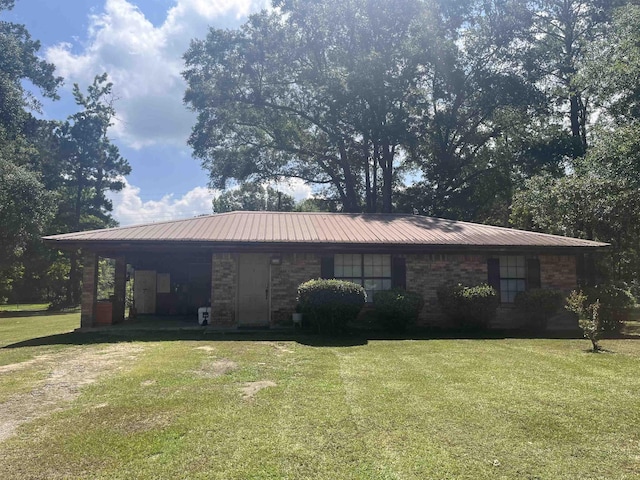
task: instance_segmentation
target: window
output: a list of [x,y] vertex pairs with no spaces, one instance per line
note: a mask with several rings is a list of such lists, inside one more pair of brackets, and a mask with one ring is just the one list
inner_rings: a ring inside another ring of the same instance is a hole
[[503,303],[513,303],[517,293],[526,289],[526,264],[524,256],[499,256],[500,286],[500,298]]
[[379,254],[336,254],[334,257],[334,277],[338,279],[350,281],[364,286],[367,293],[367,301],[372,303],[374,292],[382,290],[389,290],[392,286],[392,279],[391,256]]

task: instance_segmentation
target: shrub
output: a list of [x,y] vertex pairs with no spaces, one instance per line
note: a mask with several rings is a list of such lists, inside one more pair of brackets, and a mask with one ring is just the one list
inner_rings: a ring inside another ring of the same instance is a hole
[[455,285],[443,285],[437,291],[438,301],[441,308],[446,317],[462,328],[487,328],[490,322],[495,316],[499,301],[496,291],[490,286],[486,284],[482,284],[472,287],[468,287],[461,284]]
[[356,318],[366,300],[366,292],[362,286],[348,281],[318,279],[309,281],[299,285],[297,300],[305,319],[321,333],[335,334],[344,331],[346,324]]
[[602,333],[601,316],[600,318],[601,305],[599,299],[593,303],[589,303],[588,296],[581,291],[572,291],[566,301],[567,302],[566,309],[576,314],[578,317],[579,324],[583,331],[584,337],[589,339],[592,344],[592,352],[598,352],[602,349],[599,344],[599,339]]
[[601,329],[606,332],[619,332],[623,324],[627,310],[635,304],[635,300],[627,288],[622,285],[608,284],[605,284],[585,289],[584,293],[587,298],[589,303],[592,304],[599,300],[600,306],[600,312],[599,310]]
[[528,326],[536,328],[546,328],[548,319],[561,308],[564,299],[562,292],[550,289],[533,289],[526,291],[518,292],[514,300],[515,306],[526,319]]
[[379,291],[375,293],[373,300],[377,319],[385,330],[396,332],[404,331],[410,325],[414,323],[423,307],[424,303],[422,296],[416,292],[412,292],[399,289],[384,291]]

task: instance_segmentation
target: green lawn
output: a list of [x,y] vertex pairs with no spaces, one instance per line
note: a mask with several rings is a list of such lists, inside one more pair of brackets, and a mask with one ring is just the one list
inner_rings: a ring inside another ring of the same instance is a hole
[[0,375],[0,437],[0,474],[3,479],[56,478],[150,479],[163,478],[275,479],[283,478],[356,479],[619,479],[640,477],[640,339],[602,341],[606,353],[591,354],[587,340],[498,339],[494,340],[369,340],[322,344],[321,339],[311,337],[289,338],[203,335],[199,332],[107,335],[66,333],[79,324],[78,314],[65,315],[0,318]]
[[45,304],[0,304],[0,312],[30,312],[43,311],[48,308],[48,304],[44,303]]

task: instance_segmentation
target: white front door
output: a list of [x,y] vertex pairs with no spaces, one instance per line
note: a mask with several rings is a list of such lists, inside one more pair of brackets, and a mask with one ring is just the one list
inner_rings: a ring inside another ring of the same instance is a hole
[[155,314],[156,308],[156,271],[150,270],[136,270],[134,277],[134,303],[138,314]]
[[238,322],[239,326],[269,326],[269,309],[270,287],[269,269],[270,255],[266,254],[239,254],[239,282],[238,305]]

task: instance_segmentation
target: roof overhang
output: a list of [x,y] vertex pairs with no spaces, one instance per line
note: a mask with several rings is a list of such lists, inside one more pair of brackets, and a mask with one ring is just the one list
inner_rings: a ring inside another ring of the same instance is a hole
[[50,247],[62,250],[81,250],[101,254],[105,256],[131,252],[182,253],[204,252],[215,253],[237,253],[262,252],[266,253],[289,252],[293,253],[324,252],[329,253],[344,252],[410,254],[454,253],[473,254],[483,254],[492,253],[496,254],[517,252],[531,254],[556,254],[561,255],[605,251],[610,245],[602,244],[595,246],[568,246],[522,245],[424,244],[346,243],[258,242],[220,242],[152,240],[120,241],[87,241],[59,240],[45,238],[43,242]]

